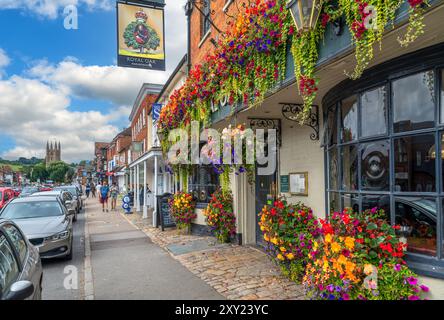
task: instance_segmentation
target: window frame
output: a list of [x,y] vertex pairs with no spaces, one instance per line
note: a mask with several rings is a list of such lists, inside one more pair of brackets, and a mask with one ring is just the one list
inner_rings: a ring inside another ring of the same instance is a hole
[[[395,177],[394,172],[395,159],[394,142],[396,138],[410,136],[414,137],[423,134],[434,134],[436,156],[441,154],[444,134],[444,60],[442,54],[444,44],[440,44],[395,59],[384,63],[371,69],[373,72],[366,71],[360,80],[351,81],[345,80],[329,91],[323,99],[323,105],[329,107],[324,109],[324,125],[327,126],[331,121],[330,117],[336,116],[336,138],[330,138],[335,129],[326,127],[325,131],[328,138],[323,146],[325,163],[324,167],[326,187],[325,196],[325,212],[329,215],[330,201],[339,197],[339,202],[336,206],[343,210],[343,195],[357,195],[361,211],[363,197],[369,195],[388,196],[390,200],[390,223],[395,224],[395,197],[418,197],[435,198],[437,213],[436,235],[437,239],[436,257],[431,257],[409,252],[406,257],[419,261],[426,261],[444,266],[444,187],[443,166],[444,160],[440,155],[435,158],[435,192],[398,192],[394,190]],[[394,132],[394,115],[392,81],[427,71],[433,71],[434,87],[434,127],[403,132]],[[389,140],[389,179],[390,185],[388,191],[369,191],[363,190],[361,180],[362,172],[360,155],[363,143],[374,142],[382,140]],[[361,98],[363,93],[385,85],[386,101],[386,122],[387,130],[386,134],[362,137],[361,104]],[[359,157],[358,166],[358,181],[359,187],[357,191],[348,191],[343,189],[341,165],[337,168],[337,189],[330,189],[330,161],[329,156],[333,149],[337,149],[338,164],[342,161],[341,150],[342,146],[357,144]],[[358,95],[358,139],[343,144],[341,133],[341,101],[353,95]],[[330,143],[335,139],[337,143]]]
[[[0,228],[0,235],[2,231],[6,237],[12,245],[15,250],[15,256],[19,263],[19,270],[22,271],[27,260],[29,255],[29,249],[27,241],[25,236],[19,228],[13,224],[9,223],[4,223]],[[11,227],[15,229],[20,235],[25,244],[26,250],[25,255],[23,261],[21,260],[20,253],[16,247],[15,246],[9,234],[6,229],[6,227]]]
[[201,8],[202,12],[201,14],[200,12],[200,34],[201,44],[202,44],[211,32],[211,25],[210,21],[211,17],[211,0],[204,0]]

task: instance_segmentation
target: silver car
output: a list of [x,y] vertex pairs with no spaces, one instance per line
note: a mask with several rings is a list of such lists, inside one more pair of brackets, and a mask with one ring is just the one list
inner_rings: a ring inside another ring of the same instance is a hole
[[83,201],[80,193],[77,187],[75,186],[61,186],[53,188],[53,191],[66,191],[70,192],[73,198],[73,201],[75,201],[77,206],[77,214],[78,212],[79,214],[83,207]]
[[0,300],[20,300],[29,299],[40,300],[42,291],[42,282],[43,274],[41,262],[38,251],[28,240],[17,225],[11,221],[0,219]]
[[54,190],[52,191],[38,192],[31,195],[30,197],[38,197],[45,196],[58,197],[65,206],[68,211],[73,210],[74,213],[73,218],[73,222],[77,221],[77,214],[78,200],[75,200],[69,191],[58,190]]
[[74,214],[74,210],[67,210],[58,197],[48,196],[19,198],[13,200],[1,211],[0,216],[2,218],[11,220],[19,226],[32,244],[38,248],[41,258],[56,258],[63,257],[68,260],[72,260],[72,248],[73,238],[72,217]]

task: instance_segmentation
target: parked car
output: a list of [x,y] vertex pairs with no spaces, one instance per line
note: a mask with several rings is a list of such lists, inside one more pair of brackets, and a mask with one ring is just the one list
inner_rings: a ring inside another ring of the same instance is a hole
[[1,209],[10,201],[16,196],[14,196],[14,192],[12,189],[8,188],[0,188],[0,209]]
[[14,197],[19,197],[21,192],[21,188],[19,187],[15,187],[17,188],[13,188],[14,193]]
[[54,190],[52,191],[38,192],[31,195],[30,197],[39,197],[44,196],[57,197],[65,206],[67,210],[71,210],[71,209],[75,211],[75,213],[73,216],[73,222],[77,221],[77,206],[78,208],[77,200],[74,200],[70,192],[62,190]]
[[48,186],[42,186],[39,188],[39,192],[43,192],[52,191],[52,188]]
[[14,221],[22,230],[31,243],[38,248],[41,258],[53,258],[64,257],[68,260],[72,260],[72,245],[73,241],[72,224],[72,217],[76,211],[72,209],[68,210],[66,208],[58,197],[45,196],[37,197],[17,198],[10,202],[0,213],[0,218],[8,219]]
[[72,196],[74,201],[77,201],[77,213],[78,213],[82,210],[83,206],[83,201],[78,189],[76,186],[58,186],[60,187],[56,187],[52,190],[56,191],[60,191],[61,190],[70,192]]
[[21,192],[20,197],[26,197],[36,192],[39,192],[39,188],[37,187],[24,187]]
[[43,272],[38,250],[32,245],[17,225],[11,221],[0,219],[0,300],[22,300],[27,299],[40,300],[42,295],[42,282]]

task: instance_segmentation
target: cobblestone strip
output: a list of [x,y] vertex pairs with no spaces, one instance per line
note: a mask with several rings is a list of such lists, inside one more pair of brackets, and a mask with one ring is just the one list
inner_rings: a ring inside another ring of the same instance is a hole
[[[194,274],[205,281],[226,298],[232,300],[301,300],[305,299],[302,288],[282,275],[279,268],[267,257],[265,253],[255,247],[231,245],[226,247],[188,253],[176,256],[170,253],[172,257],[178,261]],[[142,231],[156,244],[165,249],[170,244],[185,243],[195,240],[209,238],[190,235],[178,235],[176,230],[168,230],[163,232],[149,225],[141,219],[138,214],[126,215],[121,212],[125,219]]]

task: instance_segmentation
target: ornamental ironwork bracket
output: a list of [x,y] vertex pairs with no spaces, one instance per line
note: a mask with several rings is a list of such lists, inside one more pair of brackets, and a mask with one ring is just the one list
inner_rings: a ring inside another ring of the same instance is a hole
[[281,120],[279,119],[255,118],[247,118],[250,122],[250,127],[252,130],[261,129],[275,129],[276,133],[277,145],[280,146],[282,141],[281,136]]
[[[319,108],[317,105],[313,105],[311,109],[310,113],[307,117],[306,121],[302,124],[311,128],[315,131],[310,134],[310,138],[313,142],[319,140]],[[303,110],[304,109],[303,104],[284,103],[280,103],[282,106],[282,114],[285,119],[299,123],[299,117]]]

